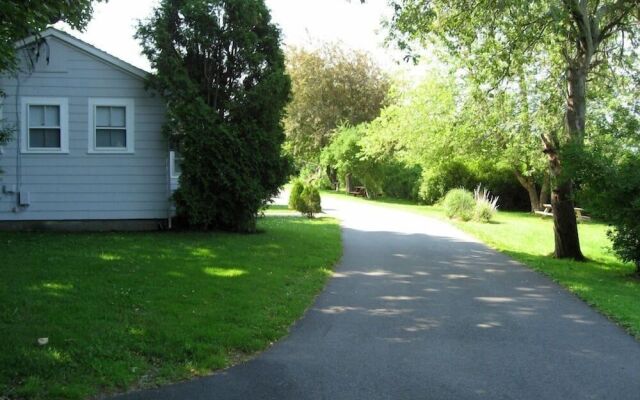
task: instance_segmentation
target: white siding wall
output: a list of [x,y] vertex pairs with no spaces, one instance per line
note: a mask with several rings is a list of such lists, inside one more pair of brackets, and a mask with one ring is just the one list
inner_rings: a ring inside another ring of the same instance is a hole
[[[17,143],[19,131],[0,155],[0,168],[5,171],[0,177],[0,220],[74,220],[97,219],[154,219],[167,217],[168,206],[168,155],[166,142],[161,132],[164,116],[164,108],[161,100],[147,92],[141,79],[102,61],[55,38],[48,37],[50,61],[48,65],[42,56],[31,76],[21,73],[20,97],[61,97],[69,99],[69,154],[22,154],[22,192],[29,192],[31,205],[16,211],[17,198],[15,194],[2,193],[2,185],[10,187],[17,184]],[[88,98],[132,98],[135,102],[135,154],[88,154]],[[16,100],[17,80],[5,76],[0,81],[0,86],[8,96],[4,99],[3,116],[11,126],[16,124]]]

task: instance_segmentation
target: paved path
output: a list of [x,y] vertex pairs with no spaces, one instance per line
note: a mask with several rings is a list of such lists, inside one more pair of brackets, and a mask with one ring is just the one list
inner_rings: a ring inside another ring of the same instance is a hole
[[418,216],[368,205],[328,198],[323,200],[326,210],[343,220],[344,255],[333,278],[306,315],[293,327],[289,336],[253,360],[212,376],[151,391],[128,394],[120,399],[280,399],[456,399],[640,399],[640,344],[586,305],[545,278],[497,253],[444,223]]

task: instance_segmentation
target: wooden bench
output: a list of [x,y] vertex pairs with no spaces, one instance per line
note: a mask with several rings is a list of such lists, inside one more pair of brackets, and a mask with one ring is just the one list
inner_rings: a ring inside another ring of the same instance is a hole
[[549,216],[553,216],[552,207],[552,205],[550,204],[543,204],[544,210],[542,211],[536,210],[535,213],[542,216],[543,218]]
[[366,187],[362,186],[357,186],[353,188],[355,189],[354,190],[349,192],[350,195],[362,197],[368,197],[367,195],[367,191]]
[[[544,210],[542,211],[535,211],[535,214],[542,216],[542,218],[549,216],[553,216],[552,204],[543,204]],[[591,217],[584,215],[583,216],[584,209],[582,208],[574,207],[574,211],[576,216],[577,221],[587,221],[591,219]]]

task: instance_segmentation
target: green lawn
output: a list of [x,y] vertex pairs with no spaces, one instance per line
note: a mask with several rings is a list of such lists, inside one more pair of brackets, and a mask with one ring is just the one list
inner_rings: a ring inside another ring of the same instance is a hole
[[[287,333],[289,326],[300,317],[323,286],[341,253],[340,230],[336,221],[328,218],[265,217],[258,222],[261,233],[250,235],[184,232],[66,234],[56,233],[0,233],[0,397],[37,399],[79,398],[137,387],[146,387],[208,373],[236,362],[264,348]],[[50,341],[44,346],[37,345],[37,339],[45,337]]]
[[[619,262],[610,250],[610,243],[606,236],[607,225],[593,222],[579,224],[579,228],[581,244],[584,255],[588,258],[589,262],[578,262],[554,259],[551,255],[554,248],[553,223],[551,219],[545,219],[523,212],[499,212],[494,223],[486,224],[471,222],[452,221],[456,226],[480,239],[492,247],[533,268],[547,275],[576,294],[589,304],[595,307],[625,328],[633,335],[640,339],[640,280],[631,277],[635,266]],[[442,210],[437,207],[419,206],[406,201],[397,201],[389,198],[373,200],[376,204],[422,214],[426,216],[446,219]],[[324,191],[323,195],[341,196],[356,201],[372,201]]]

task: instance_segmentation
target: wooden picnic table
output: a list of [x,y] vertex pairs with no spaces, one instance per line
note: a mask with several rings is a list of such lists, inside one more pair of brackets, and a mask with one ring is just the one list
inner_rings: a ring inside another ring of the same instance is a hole
[[[550,204],[543,204],[544,210],[542,211],[535,211],[535,213],[542,216],[543,218],[549,216],[553,216],[553,212],[552,205]],[[576,216],[577,221],[584,221],[592,219],[589,216],[583,215],[584,209],[578,207],[574,207],[574,211]]]
[[367,195],[367,191],[366,187],[362,186],[357,186],[353,188],[353,191],[350,191],[349,194],[356,196],[364,197],[368,197]]

